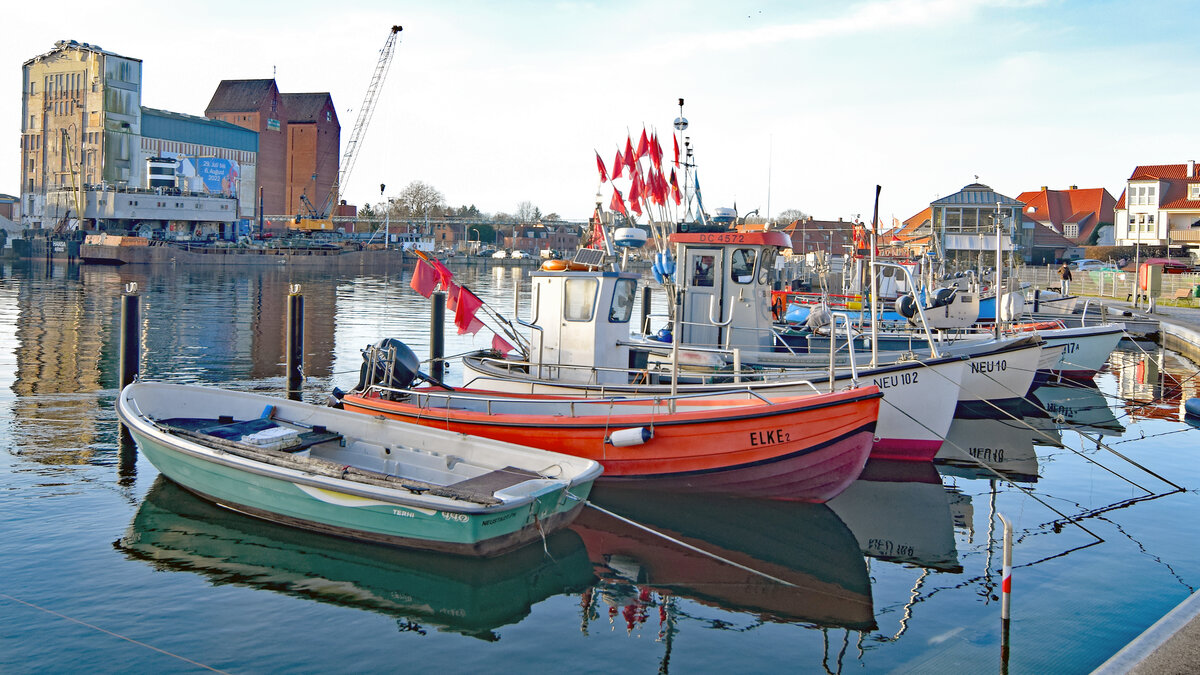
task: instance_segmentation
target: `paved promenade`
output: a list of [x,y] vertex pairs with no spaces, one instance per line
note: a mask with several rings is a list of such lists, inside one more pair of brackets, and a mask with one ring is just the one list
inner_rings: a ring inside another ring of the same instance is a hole
[[[1116,675],[1127,673],[1134,675],[1148,675],[1200,673],[1200,591],[1192,595],[1098,668],[1092,675]],[[1160,306],[1152,316],[1162,321],[1162,340],[1165,346],[1186,355],[1194,361],[1200,361],[1200,308]],[[1109,308],[1129,310],[1142,314],[1128,303],[1114,301],[1106,298],[1104,302]]]

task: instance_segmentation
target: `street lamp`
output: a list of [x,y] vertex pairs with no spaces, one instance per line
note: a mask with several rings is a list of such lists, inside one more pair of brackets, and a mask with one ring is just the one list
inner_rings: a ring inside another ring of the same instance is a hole
[[473,228],[468,228],[468,233],[473,232],[475,233],[475,245],[472,249],[472,254],[477,255],[480,249],[481,245],[481,239],[478,229],[471,227]]

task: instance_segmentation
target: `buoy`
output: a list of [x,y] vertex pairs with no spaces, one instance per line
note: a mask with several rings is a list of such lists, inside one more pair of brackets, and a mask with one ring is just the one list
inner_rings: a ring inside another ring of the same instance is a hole
[[544,271],[561,271],[566,270],[568,265],[566,261],[562,260],[546,260],[540,268]]
[[1200,398],[1190,398],[1184,403],[1185,416],[1195,419],[1200,419]]
[[609,438],[609,443],[616,447],[625,447],[642,444],[650,440],[653,436],[652,430],[646,427],[633,428],[617,430],[612,432]]

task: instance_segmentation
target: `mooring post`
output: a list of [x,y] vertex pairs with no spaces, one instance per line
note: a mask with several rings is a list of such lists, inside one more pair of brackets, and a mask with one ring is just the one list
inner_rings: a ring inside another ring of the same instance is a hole
[[431,296],[432,303],[430,327],[430,362],[431,376],[437,380],[443,380],[445,364],[444,360],[446,292],[442,291],[435,291]]
[[1003,524],[1002,578],[1001,585],[1001,618],[1002,624],[1001,647],[1001,664],[1002,672],[1007,672],[1009,659],[1009,638],[1012,564],[1012,523],[1002,514],[996,513]]
[[642,300],[642,332],[644,336],[649,336],[651,328],[650,320],[652,293],[652,288],[648,285],[643,287]]
[[292,400],[300,400],[303,381],[303,327],[304,303],[300,284],[290,284],[287,306],[286,364],[287,382],[287,397]]
[[136,380],[139,374],[140,358],[140,297],[136,282],[131,282],[126,285],[121,301],[120,346],[119,367],[119,389],[123,388]]

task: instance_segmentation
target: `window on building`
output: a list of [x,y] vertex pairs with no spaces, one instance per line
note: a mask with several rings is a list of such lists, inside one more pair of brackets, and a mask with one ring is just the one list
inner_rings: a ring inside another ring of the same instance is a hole
[[1073,223],[1069,223],[1064,225],[1064,236],[1071,239],[1078,237],[1079,231],[1078,224]]
[[1200,184],[1189,184],[1188,189],[1188,198],[1193,200],[1200,199]]

